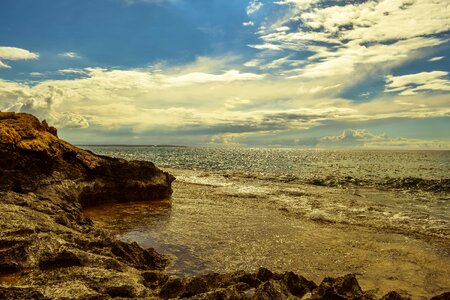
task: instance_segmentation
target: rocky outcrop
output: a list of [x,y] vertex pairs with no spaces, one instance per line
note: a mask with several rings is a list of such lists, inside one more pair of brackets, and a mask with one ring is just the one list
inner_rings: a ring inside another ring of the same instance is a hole
[[74,184],[73,194],[84,205],[89,205],[104,201],[121,201],[159,199],[167,198],[172,194],[171,183],[174,179],[171,175],[156,168],[153,163],[141,161],[127,161],[120,159],[96,155],[88,151],[80,149],[58,138],[56,129],[28,114],[0,113],[0,190],[13,191],[21,193],[41,191],[65,181],[70,184]]
[[[83,207],[103,202],[167,199],[172,194],[171,186],[174,176],[162,171],[149,162],[129,161],[100,156],[80,149],[59,139],[56,129],[28,114],[0,113],[0,280],[3,284],[0,290],[0,298],[40,299],[44,296],[53,299],[69,298],[110,297],[119,295],[129,297],[148,297],[153,292],[144,285],[141,272],[152,270],[163,270],[168,263],[168,259],[151,249],[143,249],[135,243],[125,243],[117,240],[105,231],[95,228],[90,220],[83,216]],[[7,277],[13,277],[14,288],[4,285]]]
[[[127,243],[117,240],[107,232],[94,226],[91,220],[83,216],[83,208],[103,202],[134,201],[148,201],[169,198],[172,192],[171,184],[175,177],[158,169],[151,162],[129,161],[101,156],[77,148],[59,139],[56,129],[29,114],[0,113],[0,299],[166,299],[177,298],[200,299],[255,299],[259,300],[292,299],[375,299],[374,295],[362,291],[354,275],[337,278],[326,278],[318,285],[292,272],[274,273],[262,267],[255,273],[238,272],[226,274],[211,274],[185,278],[171,277],[163,272],[169,261],[165,256],[159,254],[153,249],[144,249],[135,243]],[[408,295],[391,292],[382,299],[408,299]],[[435,299],[448,299],[448,293],[436,297]]]

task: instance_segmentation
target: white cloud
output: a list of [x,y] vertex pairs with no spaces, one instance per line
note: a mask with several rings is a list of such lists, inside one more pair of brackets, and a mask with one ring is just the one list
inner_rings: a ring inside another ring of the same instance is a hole
[[274,4],[283,5],[293,5],[298,8],[304,9],[308,8],[313,4],[318,2],[321,0],[284,0],[282,1],[275,1]]
[[370,133],[368,130],[362,129],[346,129],[340,135],[334,136],[326,136],[321,138],[320,141],[323,143],[338,143],[344,145],[349,144],[353,144],[358,142],[386,140],[387,138],[384,133],[378,135]]
[[219,75],[196,72],[176,77],[166,78],[161,78],[161,82],[171,85],[177,86],[184,85],[204,83],[215,82],[226,82],[246,80],[258,80],[263,78],[263,75],[261,75],[250,73],[240,73],[240,71],[235,70],[231,70]]
[[434,140],[413,139],[398,137],[389,137],[384,133],[378,134],[374,134],[365,129],[346,129],[340,135],[332,136],[327,136],[320,138],[316,146],[321,147],[350,147],[379,148],[393,148],[426,149],[450,149],[450,142]]
[[428,61],[431,62],[439,61],[445,58],[444,56],[440,56],[438,57],[434,57],[429,59]]
[[[305,83],[301,85],[295,81],[284,80],[231,70],[216,74],[201,72],[191,72],[183,74],[178,67],[176,73],[156,73],[145,70],[109,70],[97,68],[86,69],[82,79],[46,80],[32,87],[17,83],[0,80],[0,110],[11,110],[31,112],[45,118],[53,118],[55,123],[68,124],[67,118],[63,118],[63,113],[70,112],[97,126],[131,126],[137,130],[147,130],[159,128],[177,128],[181,126],[213,126],[239,124],[247,126],[249,131],[259,131],[268,129],[308,128],[318,125],[327,120],[357,121],[404,117],[414,118],[444,116],[449,113],[448,100],[442,96],[429,97],[425,100],[421,97],[402,98],[402,102],[411,104],[407,106],[392,99],[381,99],[365,103],[354,103],[350,100],[329,98],[331,91],[339,89],[339,85],[318,85]],[[192,64],[185,69],[195,69]],[[206,60],[207,64],[214,65]]]
[[7,60],[20,60],[37,59],[39,56],[39,54],[31,52],[27,50],[19,48],[11,47],[0,47],[0,58]]
[[58,70],[58,73],[63,74],[85,74],[86,72],[86,70],[82,69],[61,69],[63,70]]
[[248,45],[249,47],[261,50],[272,50],[277,51],[283,49],[279,46],[274,44],[267,43],[265,44],[254,44]]
[[32,72],[31,71],[30,76],[37,77],[43,76],[45,74],[38,72]]
[[39,54],[31,52],[27,50],[19,48],[13,47],[0,47],[0,68],[12,68],[7,64],[2,61],[3,60],[9,60],[11,61],[22,60],[37,59],[39,56]]
[[251,27],[255,25],[253,21],[249,21],[247,22],[243,22],[242,25],[246,27]]
[[56,117],[56,125],[59,126],[67,128],[88,128],[89,126],[89,122],[82,116],[75,113],[65,112],[63,112]]
[[65,52],[63,53],[62,53],[59,55],[67,58],[75,59],[79,59],[80,57],[80,55],[75,52]]
[[283,32],[284,31],[288,31],[290,28],[287,26],[281,26],[277,28],[276,27],[276,31]]
[[122,0],[125,4],[129,5],[140,4],[151,4],[149,5],[156,4],[160,4],[168,2],[169,3],[175,3],[179,0]]
[[[282,77],[267,74],[240,71],[241,62],[238,57],[225,56],[216,58],[202,57],[187,65],[171,66],[161,63],[147,68],[126,70],[93,68],[60,70],[61,74],[72,75],[63,80],[44,80],[31,86],[24,84],[0,80],[0,111],[11,110],[32,113],[61,128],[90,128],[83,132],[95,134],[93,129],[111,132],[129,130],[127,136],[136,135],[144,136],[149,132],[171,132],[175,136],[190,136],[190,132],[201,132],[203,141],[209,141],[212,136],[228,135],[228,140],[244,136],[248,138],[276,132],[280,135],[287,131],[312,128],[330,121],[356,123],[394,118],[425,118],[447,116],[450,112],[446,95],[431,95],[425,98],[418,95],[402,96],[392,95],[365,102],[355,102],[335,96],[346,83],[324,78],[309,80],[286,80]],[[273,61],[272,65],[265,65],[268,71],[277,70],[298,61],[287,55]],[[256,59],[248,65],[259,66]]]
[[[309,58],[312,61],[318,60],[318,62],[312,62],[304,68],[296,77],[315,78],[348,75],[360,73],[360,79],[364,78],[362,75],[376,69],[394,67],[418,55],[417,49],[422,49],[439,45],[443,41],[433,38],[413,38],[415,39],[402,40],[388,45],[382,44],[367,46],[356,44],[352,44],[340,47],[336,50],[325,48],[313,48],[318,52]],[[351,82],[356,83],[357,81]]]
[[263,5],[264,4],[256,0],[251,0],[246,9],[247,15],[249,15],[249,16],[255,13],[262,8]]
[[286,13],[277,20],[270,19],[263,23],[263,28],[256,33],[261,40],[261,44],[253,44],[248,46],[261,50],[258,67],[263,70],[281,57],[275,57],[273,50],[278,50],[280,54],[297,53],[305,57],[305,51],[313,53],[304,63],[285,65],[285,74],[292,79],[325,80],[330,84],[342,83],[343,75],[357,80],[347,80],[342,86],[353,85],[376,71],[384,73],[397,66],[425,55],[434,47],[449,42],[445,37],[436,35],[450,30],[450,11],[445,0],[430,1],[426,0],[369,0],[362,3],[334,2],[321,5],[321,0],[287,0],[274,3],[287,6]]
[[445,32],[450,29],[450,24],[447,19],[450,19],[450,10],[445,8],[449,6],[446,0],[437,0],[433,1],[425,0],[384,0],[380,1],[368,1],[361,4],[349,4],[342,6],[337,5],[323,8],[318,8],[310,12],[304,13],[299,17],[305,24],[317,29],[323,29],[323,33],[328,36],[337,34],[341,40],[351,40],[360,42],[377,42],[411,38]]
[[0,60],[0,68],[12,68],[10,66],[4,63]]
[[434,71],[430,72],[424,72],[399,76],[394,76],[390,75],[386,77],[387,84],[386,89],[387,92],[398,92],[402,95],[413,95],[419,92],[424,91],[435,91],[450,92],[450,80],[446,78],[449,73],[444,71]]
[[243,65],[247,67],[255,67],[260,65],[262,61],[258,59],[252,59],[252,60],[245,62]]

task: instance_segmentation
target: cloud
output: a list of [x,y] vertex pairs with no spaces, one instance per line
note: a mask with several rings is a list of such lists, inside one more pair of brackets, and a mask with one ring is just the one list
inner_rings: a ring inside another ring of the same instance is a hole
[[20,60],[37,59],[39,56],[39,54],[31,52],[27,50],[19,48],[11,47],[0,47],[0,58],[7,60]]
[[[368,75],[378,71],[384,73],[404,63],[425,55],[434,47],[448,42],[446,35],[438,35],[450,31],[449,19],[450,11],[441,7],[446,7],[446,0],[429,1],[425,0],[388,0],[356,2],[328,2],[317,0],[304,1],[290,0],[274,2],[287,7],[284,14],[280,18],[267,20],[256,34],[262,43],[249,45],[249,47],[261,50],[257,67],[263,70],[274,61],[290,54],[303,62],[300,68],[293,64],[284,66],[284,73],[292,79],[320,80],[327,81],[329,85],[341,83],[343,87],[353,85],[364,79]],[[343,76],[357,80],[342,82]],[[273,50],[277,50],[280,56],[276,57]]]
[[66,128],[88,128],[89,126],[89,122],[83,116],[73,113],[68,112],[64,112],[57,116],[57,120],[55,124],[56,126],[60,126]]
[[171,3],[175,3],[179,1],[180,0],[120,0],[123,2],[128,5],[143,4],[148,4],[152,5],[154,4]]
[[326,136],[321,138],[320,141],[321,143],[326,144],[332,143],[334,144],[347,145],[362,144],[366,142],[370,142],[384,140],[388,139],[384,133],[379,135],[373,134],[368,131],[364,129],[346,129],[340,135],[334,136]]
[[[301,79],[285,79],[284,75],[276,76],[269,72],[276,70],[287,72],[283,68],[297,63],[295,56],[287,55],[275,60],[270,64],[259,66],[257,57],[247,68],[256,68],[255,72],[243,71],[240,57],[227,55],[222,57],[198,57],[195,61],[181,65],[168,65],[163,62],[144,68],[123,70],[102,68],[66,69],[58,71],[64,79],[52,80],[44,78],[39,82],[32,85],[0,80],[0,110],[30,112],[61,128],[71,128],[70,132],[81,130],[75,138],[88,134],[93,142],[101,138],[95,134],[111,133],[101,140],[114,139],[116,133],[124,144],[133,136],[139,136],[143,139],[160,134],[161,141],[189,141],[200,144],[209,142],[213,137],[218,142],[223,135],[228,142],[264,141],[264,137],[271,135],[278,140],[292,130],[304,130],[326,124],[331,121],[352,124],[398,118],[426,118],[450,116],[447,95],[433,94],[425,98],[418,95],[401,96],[389,94],[364,102],[356,102],[337,96],[344,83],[331,80],[327,77],[307,80]],[[300,139],[312,145],[314,140]]]
[[65,71],[78,77],[62,80],[44,80],[33,86],[0,80],[0,110],[10,110],[30,112],[44,118],[52,118],[56,123],[69,124],[63,113],[68,112],[84,118],[89,124],[104,128],[126,126],[138,131],[185,128],[217,128],[222,125],[232,131],[236,129],[233,125],[239,124],[251,132],[259,132],[269,130],[307,129],[322,124],[328,120],[348,122],[392,118],[424,118],[450,115],[446,95],[436,95],[425,98],[414,95],[389,98],[382,98],[364,103],[355,103],[349,100],[331,97],[332,91],[339,89],[339,85],[316,85],[317,82],[301,84],[295,80],[283,80],[262,74],[246,73],[234,69],[220,71],[228,58],[200,58],[194,63],[182,66],[163,67],[164,72],[157,68],[126,70],[113,70],[98,68]]
[[237,70],[231,70],[219,75],[197,72],[179,76],[177,77],[161,77],[161,83],[173,86],[177,86],[184,85],[205,83],[214,82],[226,82],[246,80],[258,80],[263,78],[263,75],[261,75],[250,73],[241,73]]
[[78,59],[80,58],[79,54],[78,54],[75,52],[65,52],[60,54],[59,55],[61,56],[72,59]]
[[[447,9],[441,9],[446,6],[447,2],[443,0],[430,1],[426,0],[383,0],[381,1],[369,1],[359,4],[353,4],[329,6],[322,8],[317,8],[312,11],[303,13],[299,17],[302,22],[311,28],[320,29],[324,36],[331,38],[336,35],[339,40],[359,41],[357,43],[372,42],[378,42],[405,39],[446,32],[450,29],[448,21],[450,13]],[[427,14],[422,14],[425,10]]]
[[275,29],[277,30],[275,31],[282,32],[290,30],[290,27],[286,26],[281,26]]
[[39,77],[44,76],[44,74],[39,72],[31,72],[30,75],[34,77]]
[[66,69],[58,70],[58,73],[63,74],[86,74],[87,71],[82,69],[75,69],[71,68],[73,69]]
[[9,60],[11,61],[22,60],[37,59],[39,56],[39,54],[31,52],[27,50],[19,48],[13,47],[0,47],[0,68],[12,68],[7,64],[2,61],[3,60]]
[[444,56],[440,56],[438,57],[434,57],[429,59],[428,61],[431,62],[439,61],[445,58]]
[[12,68],[10,66],[4,63],[0,60],[0,68]]
[[251,27],[255,25],[254,22],[250,21],[246,22],[243,22],[242,25],[246,27]]
[[318,139],[318,143],[314,146],[323,147],[352,147],[375,148],[398,148],[421,149],[450,149],[450,142],[434,140],[413,139],[398,137],[389,137],[384,133],[374,134],[365,129],[345,129],[341,134],[334,136],[325,136]]
[[397,92],[404,96],[407,95],[413,95],[419,92],[428,91],[433,91],[450,92],[450,80],[447,79],[449,73],[444,71],[433,71],[431,72],[424,72],[399,76],[394,76],[390,75],[386,77],[386,92]]
[[293,5],[297,8],[301,8],[303,9],[308,8],[313,4],[318,2],[321,0],[285,0],[281,1],[275,1],[274,4],[283,5]]
[[277,51],[283,49],[279,46],[274,44],[266,43],[264,44],[250,44],[248,45],[249,47],[261,50],[273,50]]
[[[291,76],[290,78],[307,78],[334,77],[342,80],[337,76],[344,76],[359,73],[359,78],[363,79],[365,74],[369,73],[374,70],[397,66],[413,57],[417,49],[436,46],[442,43],[440,40],[431,38],[415,38],[413,39],[399,41],[389,45],[379,44],[368,47],[363,45],[357,45],[343,46],[337,49],[331,50],[327,48],[314,48],[316,54],[310,57],[309,60],[318,62],[311,62],[299,71],[298,75]],[[353,84],[358,81],[352,81]]]
[[270,131],[259,132],[257,135],[253,133],[228,133],[213,135],[209,141],[212,144],[224,146],[240,146],[245,145],[254,146],[254,145],[309,148],[320,148],[325,149],[329,148],[376,149],[436,149],[441,150],[446,149],[450,149],[450,141],[418,139],[399,137],[390,137],[383,133],[375,134],[370,132],[366,129],[345,129],[340,134],[328,136],[323,136],[303,137],[301,132],[296,133],[301,137],[286,137],[280,136],[278,132]]
[[249,4],[246,9],[247,15],[249,16],[255,13],[262,8],[263,5],[264,4],[256,0],[251,0]]

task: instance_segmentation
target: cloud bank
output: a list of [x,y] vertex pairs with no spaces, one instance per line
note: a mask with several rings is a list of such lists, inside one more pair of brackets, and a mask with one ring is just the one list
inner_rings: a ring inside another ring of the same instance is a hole
[[[381,124],[397,120],[416,120],[450,118],[449,98],[450,84],[448,71],[436,69],[445,59],[432,51],[448,44],[448,37],[450,13],[444,0],[405,0],[355,1],[287,0],[270,3],[251,0],[242,12],[245,19],[236,24],[245,32],[255,31],[252,39],[247,39],[249,55],[230,53],[211,56],[198,56],[194,61],[176,64],[162,61],[138,68],[114,67],[85,67],[75,68],[70,64],[51,74],[32,72],[33,81],[23,82],[0,79],[0,110],[13,110],[33,113],[68,132],[74,132],[84,140],[112,142],[107,138],[130,144],[134,138],[140,144],[153,143],[153,137],[165,143],[215,144],[268,145],[315,147],[399,147],[450,148],[445,140],[421,139],[404,139],[360,129],[349,129],[339,133],[302,137],[308,130],[345,123],[347,128],[365,128],[366,124]],[[24,49],[0,46],[0,69],[9,67],[4,61],[37,59],[39,55]],[[427,70],[398,74],[396,68],[417,61],[427,64]],[[378,87],[359,91],[359,87],[376,78]],[[81,57],[75,51],[57,54],[72,59]],[[127,4],[144,3],[160,3],[161,1],[130,0]],[[353,88],[363,97],[349,96],[348,91]]]

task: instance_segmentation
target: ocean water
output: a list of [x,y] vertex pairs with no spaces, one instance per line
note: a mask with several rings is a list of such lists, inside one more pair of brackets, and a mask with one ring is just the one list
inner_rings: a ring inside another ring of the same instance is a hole
[[436,189],[450,190],[450,151],[404,151],[360,150],[315,150],[259,148],[250,149],[246,148],[214,148],[166,147],[154,147],[112,146],[107,147],[93,146],[85,146],[84,148],[106,155],[132,160],[149,160],[161,167],[178,169],[201,170],[213,173],[221,173],[230,176],[249,176],[270,179],[278,178],[291,181],[296,180],[319,184],[321,179],[323,185],[341,185],[346,184],[369,185],[383,185],[407,188],[412,187],[427,189],[431,183],[436,183]]
[[365,289],[376,289],[380,293],[399,288],[407,290],[420,299],[450,289],[450,212],[449,189],[450,151],[371,151],[276,149],[204,148],[112,146],[108,147],[86,146],[84,148],[100,154],[132,160],[148,160],[175,175],[174,192],[171,200],[155,203],[143,202],[101,206],[87,210],[87,215],[102,226],[115,232],[120,239],[136,241],[144,247],[152,247],[175,258],[169,272],[180,276],[217,271],[254,270],[261,265],[280,271],[292,270],[318,282],[325,276],[337,276],[349,273],[359,274],[359,279]]

